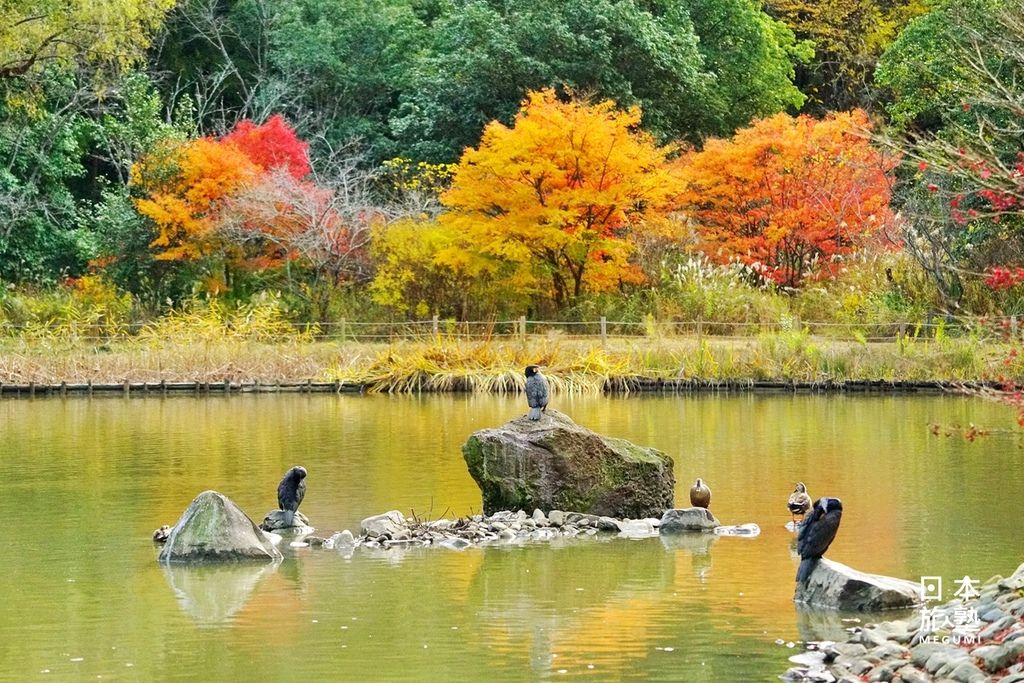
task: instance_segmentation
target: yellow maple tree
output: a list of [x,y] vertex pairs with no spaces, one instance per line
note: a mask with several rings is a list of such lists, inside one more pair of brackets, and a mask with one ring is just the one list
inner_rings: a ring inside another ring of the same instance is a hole
[[651,136],[639,129],[641,114],[639,108],[620,109],[612,102],[561,101],[552,90],[529,93],[511,128],[495,121],[487,125],[478,148],[465,150],[449,188],[440,198],[447,210],[438,221],[462,234],[463,240],[438,254],[437,261],[469,274],[487,273],[515,292],[549,296],[560,306],[587,292],[605,291],[644,279],[641,270],[631,260],[638,232],[670,232],[675,226],[668,216],[679,185],[668,159],[672,148],[657,146]]

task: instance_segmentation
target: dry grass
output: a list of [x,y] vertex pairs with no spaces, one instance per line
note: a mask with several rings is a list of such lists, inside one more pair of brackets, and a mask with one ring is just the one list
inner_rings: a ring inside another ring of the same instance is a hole
[[429,340],[386,343],[329,342],[281,329],[246,331],[232,325],[216,329],[177,321],[145,331],[136,337],[99,344],[59,337],[8,338],[0,341],[0,383],[29,384],[147,382],[273,382],[338,381],[365,384],[370,391],[389,392],[441,391],[518,392],[524,387],[523,367],[534,362],[544,366],[554,391],[562,393],[598,392],[613,378],[689,379],[708,382],[758,380],[817,382],[853,380],[920,381],[967,381],[991,378],[1017,369],[1003,366],[1008,347],[999,343],[983,343],[974,338],[867,343],[819,338],[801,332],[779,333],[746,339],[679,337],[612,338],[603,346],[599,340],[565,340],[556,336],[504,341],[471,341],[442,337]]

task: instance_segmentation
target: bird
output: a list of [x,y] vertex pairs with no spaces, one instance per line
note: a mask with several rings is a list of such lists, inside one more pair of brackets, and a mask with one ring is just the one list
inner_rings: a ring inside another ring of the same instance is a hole
[[549,397],[549,387],[546,378],[541,374],[538,365],[530,365],[525,368],[526,384],[525,390],[529,408],[528,419],[535,421],[540,420],[542,413],[546,411]]
[[279,509],[286,512],[285,518],[288,526],[294,526],[294,516],[305,495],[306,487],[305,479],[308,471],[302,466],[294,466],[287,471],[279,484],[277,491]]
[[691,488],[689,494],[691,505],[695,507],[708,508],[710,504],[711,496],[711,489],[703,482],[701,478],[697,478],[695,483]]
[[810,514],[801,525],[797,539],[797,550],[801,558],[796,578],[797,583],[806,583],[816,565],[835,538],[841,521],[843,505],[839,498],[823,497],[816,500]]
[[806,485],[802,482],[798,482],[793,492],[788,499],[788,508],[793,518],[795,524],[797,514],[800,515],[802,520],[810,509],[812,504],[812,500],[807,492]]

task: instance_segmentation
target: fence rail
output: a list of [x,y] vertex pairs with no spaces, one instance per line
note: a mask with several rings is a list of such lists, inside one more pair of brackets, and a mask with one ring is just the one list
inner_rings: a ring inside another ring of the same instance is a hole
[[[971,317],[934,316],[921,320],[887,320],[851,322],[815,321],[787,318],[771,321],[706,320],[701,318],[686,320],[611,321],[604,317],[589,321],[528,320],[525,316],[517,319],[477,321],[459,321],[434,317],[428,320],[377,322],[345,320],[295,324],[290,329],[296,332],[306,332],[318,338],[340,341],[378,342],[438,338],[477,340],[549,337],[565,339],[608,339],[671,336],[728,339],[748,339],[759,334],[787,332],[803,332],[835,339],[862,342],[892,341],[902,338],[933,338],[941,335],[958,336],[973,334],[983,338],[1020,338],[1020,327],[1015,316],[1003,319]],[[27,338],[51,336],[73,340],[109,341],[136,337],[148,331],[159,332],[159,323],[71,322],[10,323],[0,321],[0,336],[11,338]],[[248,329],[244,321],[229,321],[218,331],[226,337],[252,338],[273,342],[273,335],[256,327]]]

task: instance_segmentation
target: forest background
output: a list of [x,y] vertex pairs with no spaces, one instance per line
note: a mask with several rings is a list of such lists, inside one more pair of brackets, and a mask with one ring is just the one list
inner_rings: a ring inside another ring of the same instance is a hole
[[[352,337],[413,321],[431,321],[434,335],[472,321],[481,335],[518,332],[521,320],[595,324],[602,317],[627,334],[655,334],[697,321],[698,333],[838,332],[847,340],[1014,336],[1024,300],[1024,0],[508,0],[12,0],[0,7],[0,325],[8,338],[89,342],[96,350],[119,338],[198,339],[211,330],[272,341],[295,335]],[[948,365],[954,375],[984,374],[970,352]],[[806,337],[788,345],[807,357]],[[22,362],[7,377],[31,375]],[[803,373],[834,372],[811,363]]]

